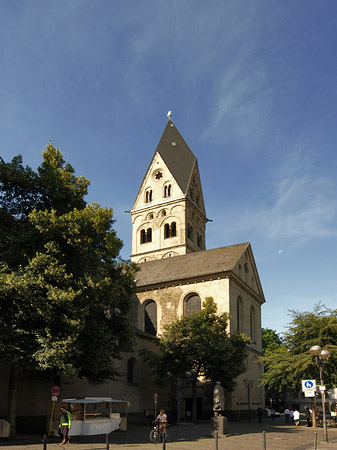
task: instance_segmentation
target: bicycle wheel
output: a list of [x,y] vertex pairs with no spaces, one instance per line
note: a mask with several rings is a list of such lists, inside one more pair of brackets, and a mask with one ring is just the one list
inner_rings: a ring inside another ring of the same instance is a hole
[[160,442],[160,432],[158,430],[154,429],[152,430],[151,430],[150,434],[150,438],[151,442],[156,443],[156,444]]

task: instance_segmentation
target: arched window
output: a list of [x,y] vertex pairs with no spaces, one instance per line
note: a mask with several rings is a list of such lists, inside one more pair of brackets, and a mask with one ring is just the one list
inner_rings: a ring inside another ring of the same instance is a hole
[[187,229],[187,236],[192,242],[193,240],[193,228],[188,222]]
[[184,304],[184,315],[189,315],[193,313],[201,310],[201,300],[198,294],[194,293],[192,294],[191,294],[185,299]]
[[164,227],[164,237],[165,239],[170,237],[170,228],[169,224],[165,224]]
[[129,359],[127,363],[127,383],[130,384],[134,385],[138,385],[138,363],[136,359],[132,357],[132,358]]
[[239,332],[243,332],[243,310],[242,301],[241,297],[238,297],[237,302],[237,329]]
[[256,342],[255,329],[255,310],[253,306],[251,306],[250,311],[250,336],[252,340],[253,344],[254,343]]
[[202,241],[202,235],[198,233],[197,234],[197,244],[200,249],[202,249],[202,244],[203,246]]
[[148,230],[143,229],[141,230],[140,235],[140,243],[143,244],[148,242],[152,242],[152,229],[150,228],[146,229]]
[[176,222],[172,222],[171,224],[165,224],[164,227],[164,237],[165,239],[171,237],[175,237],[177,233],[176,228]]
[[145,200],[147,204],[148,203],[152,201],[152,190],[146,190],[146,193],[145,198],[146,196]]
[[144,311],[145,313],[145,321],[144,319],[145,327],[145,332],[146,332],[152,335],[156,336],[157,332],[157,306],[155,301],[151,300],[146,303]]
[[164,186],[164,197],[170,197],[171,195],[171,193],[172,189],[171,184],[168,184]]

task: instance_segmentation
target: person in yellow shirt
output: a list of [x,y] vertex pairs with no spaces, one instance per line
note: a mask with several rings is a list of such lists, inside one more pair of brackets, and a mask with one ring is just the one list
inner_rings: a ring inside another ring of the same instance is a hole
[[68,434],[71,427],[72,420],[71,413],[64,408],[65,407],[61,407],[60,412],[61,410],[61,414],[59,422],[59,427],[61,431],[62,439],[63,439],[59,445],[63,445],[70,441],[69,440]]

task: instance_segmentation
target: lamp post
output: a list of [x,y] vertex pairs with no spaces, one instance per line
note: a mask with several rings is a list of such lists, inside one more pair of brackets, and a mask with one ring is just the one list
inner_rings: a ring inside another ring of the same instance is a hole
[[329,350],[323,350],[320,346],[316,345],[311,347],[309,351],[315,359],[316,364],[319,368],[320,379],[320,383],[322,387],[321,393],[322,399],[323,426],[323,431],[326,443],[328,441],[327,426],[326,418],[325,403],[325,397],[324,374],[324,368],[326,360],[329,358],[330,354]]
[[250,396],[251,388],[253,384],[254,380],[252,380],[244,379],[245,387],[247,388],[248,394],[248,417],[249,423],[251,420],[251,401]]

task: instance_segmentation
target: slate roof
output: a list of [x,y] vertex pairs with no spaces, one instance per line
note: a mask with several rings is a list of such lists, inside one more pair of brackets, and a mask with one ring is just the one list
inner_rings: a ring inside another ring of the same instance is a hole
[[[157,147],[154,155],[158,152],[163,159],[168,168],[181,189],[186,195],[190,179],[197,160],[195,156],[188,146],[176,127],[172,121],[169,119]],[[175,142],[175,146],[171,144]]]
[[143,287],[160,283],[164,283],[198,277],[214,275],[233,270],[236,264],[244,252],[251,245],[248,243],[233,245],[209,250],[201,251],[159,260],[150,261],[139,264],[140,271],[137,274],[137,287]]

